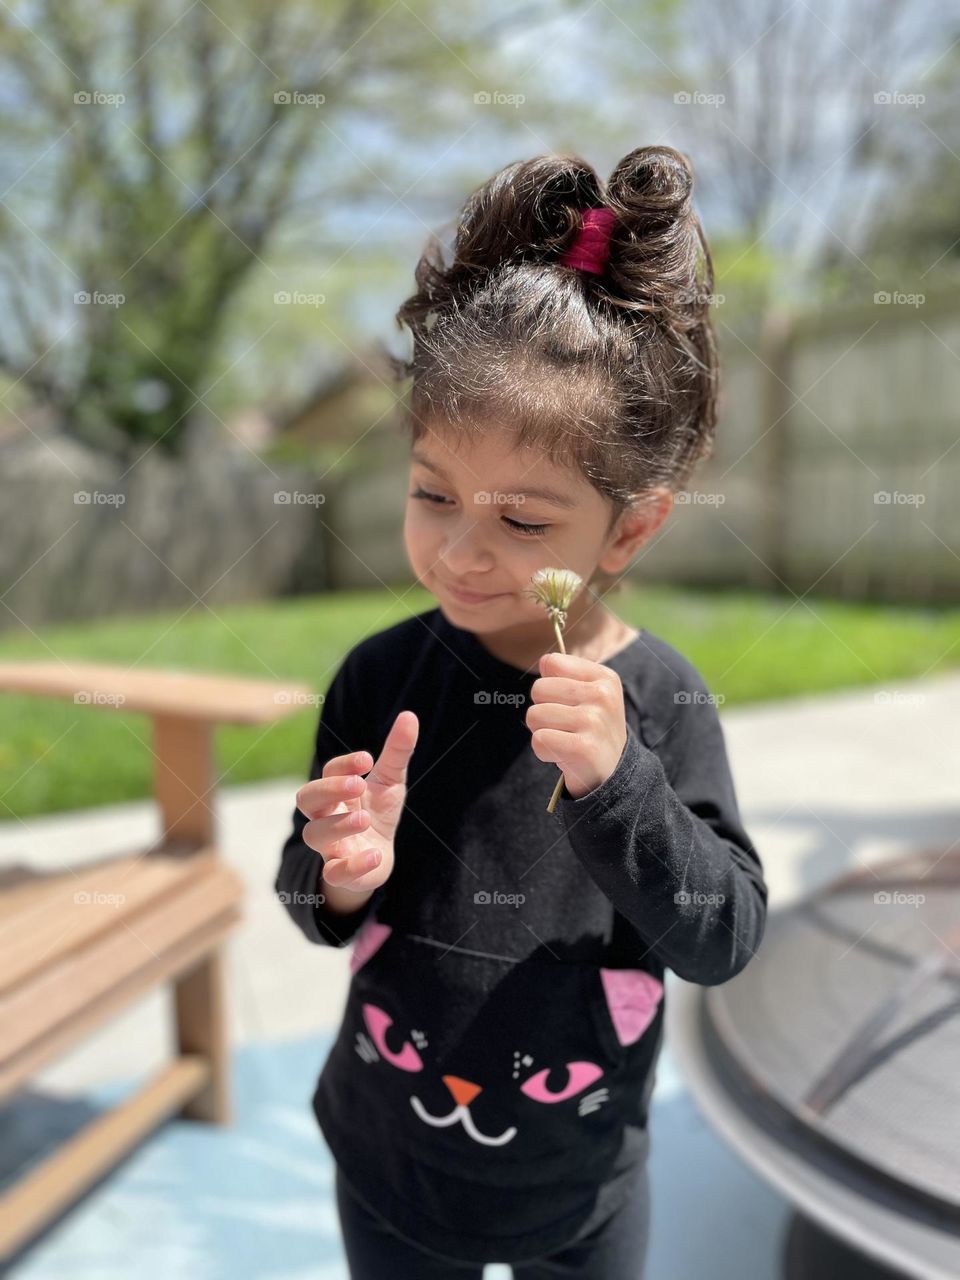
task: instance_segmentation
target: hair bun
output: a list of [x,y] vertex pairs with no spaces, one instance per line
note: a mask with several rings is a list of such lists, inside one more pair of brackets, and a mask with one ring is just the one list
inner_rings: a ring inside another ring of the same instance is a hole
[[619,224],[612,237],[609,270],[622,296],[622,305],[637,311],[661,311],[680,325],[700,318],[707,306],[712,289],[712,267],[700,224],[692,208],[693,170],[687,157],[669,146],[657,145],[636,149],[619,162],[608,183],[607,204],[618,214]]
[[608,183],[608,199],[611,204],[616,204],[625,220],[644,223],[676,221],[688,212],[693,186],[693,173],[688,159],[681,153],[667,146],[649,146],[636,149],[619,162]]
[[601,183],[594,169],[579,157],[566,155],[545,155],[507,165],[468,197],[461,214],[454,249],[454,268],[491,269],[509,260],[549,261],[576,232],[583,208],[601,202]]
[[470,194],[463,206],[456,227],[452,256],[449,262],[437,237],[432,237],[415,270],[418,292],[404,303],[397,315],[398,324],[423,322],[431,313],[446,313],[471,294],[491,271],[507,263],[550,262],[575,238],[584,209],[602,203],[602,184],[594,168],[574,155],[544,155],[507,165]]

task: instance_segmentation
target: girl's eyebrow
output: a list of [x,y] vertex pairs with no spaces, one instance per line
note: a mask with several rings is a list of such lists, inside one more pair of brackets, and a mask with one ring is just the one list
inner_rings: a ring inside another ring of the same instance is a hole
[[[575,509],[578,503],[569,495],[549,487],[542,486],[526,488],[504,490],[509,493],[529,497],[539,498],[553,505],[566,509]],[[449,482],[450,478],[449,473],[440,465],[428,459],[420,452],[415,449],[411,451],[411,459]]]

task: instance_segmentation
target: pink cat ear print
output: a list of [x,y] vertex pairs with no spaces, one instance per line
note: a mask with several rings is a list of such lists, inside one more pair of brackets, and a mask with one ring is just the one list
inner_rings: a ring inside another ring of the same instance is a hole
[[386,941],[392,931],[390,926],[371,918],[365,921],[356,935],[354,941],[349,966],[351,974],[354,973],[366,963]]
[[600,973],[611,1018],[621,1045],[628,1045],[637,1041],[653,1020],[663,993],[663,985],[651,975],[641,970],[609,969],[601,968]]

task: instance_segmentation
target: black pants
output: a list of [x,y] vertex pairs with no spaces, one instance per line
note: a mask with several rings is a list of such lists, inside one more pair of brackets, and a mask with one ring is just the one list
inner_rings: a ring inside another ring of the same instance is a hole
[[[641,1162],[626,1200],[620,1208],[598,1226],[548,1256],[510,1266],[515,1280],[642,1280],[650,1217],[648,1174],[645,1162]],[[351,1280],[383,1280],[387,1276],[402,1280],[482,1280],[483,1264],[452,1261],[420,1248],[397,1234],[387,1222],[375,1215],[352,1192],[337,1167],[336,1192],[342,1237]]]

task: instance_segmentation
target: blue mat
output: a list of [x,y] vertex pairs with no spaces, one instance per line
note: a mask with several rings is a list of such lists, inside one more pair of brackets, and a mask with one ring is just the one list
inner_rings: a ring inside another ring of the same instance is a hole
[[[9,1275],[29,1280],[198,1280],[347,1280],[333,1190],[333,1164],[308,1102],[333,1038],[317,1036],[306,1040],[241,1047],[233,1053],[235,1124],[227,1130],[178,1120],[168,1122],[15,1260]],[[652,1230],[645,1280],[674,1280],[678,1277],[742,1280],[743,1276],[776,1277],[790,1206],[743,1165],[702,1122],[665,1048],[661,1057],[651,1113]],[[141,1082],[134,1081],[100,1089],[82,1100],[65,1100],[24,1092],[0,1110],[0,1186]],[[500,1264],[487,1266],[484,1280],[510,1280],[510,1268]]]

